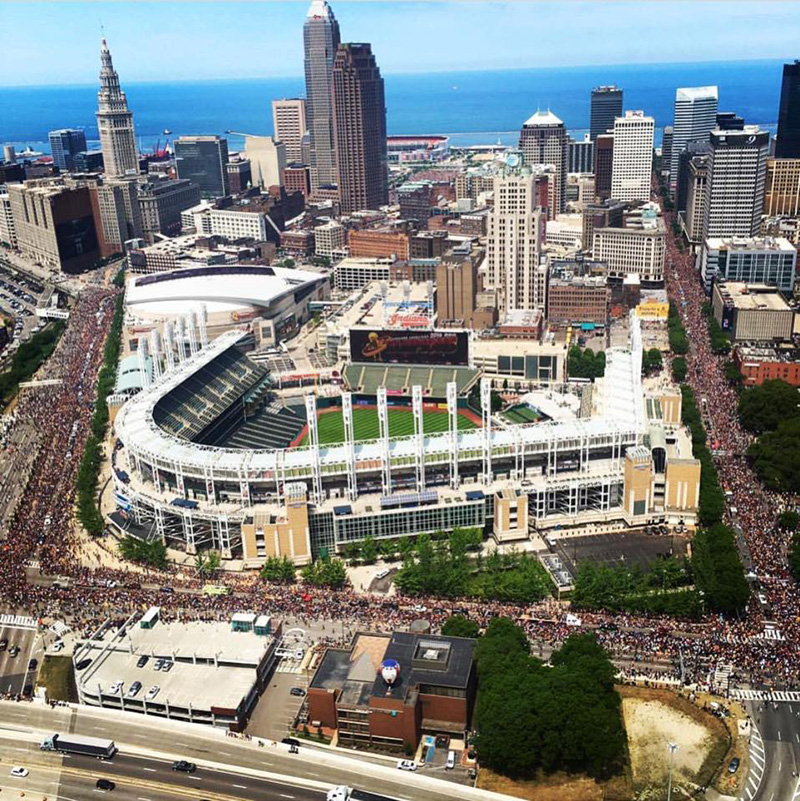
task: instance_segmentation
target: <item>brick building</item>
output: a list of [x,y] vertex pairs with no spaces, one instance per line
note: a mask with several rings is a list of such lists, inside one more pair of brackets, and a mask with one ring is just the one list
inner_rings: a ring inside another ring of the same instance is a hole
[[744,346],[736,346],[733,352],[733,361],[739,371],[744,377],[744,386],[754,386],[759,385],[768,380],[780,379],[793,386],[800,386],[800,350],[794,347]]
[[[358,633],[349,649],[330,648],[325,652],[309,685],[307,699],[310,725],[338,730],[338,743],[356,746],[386,748],[401,751],[407,746],[415,749],[423,733],[448,733],[460,735],[468,728],[475,694],[476,679],[473,655],[475,641],[471,639],[395,632],[390,635]],[[382,668],[391,665],[389,672]]]
[[349,234],[349,248],[351,256],[357,258],[363,257],[374,258],[395,258],[407,261],[410,255],[409,235],[405,233],[387,230],[378,230],[364,229],[362,230],[351,230]]

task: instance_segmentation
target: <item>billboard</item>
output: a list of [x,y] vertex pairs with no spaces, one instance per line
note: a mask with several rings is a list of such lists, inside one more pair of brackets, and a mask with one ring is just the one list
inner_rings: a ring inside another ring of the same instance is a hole
[[350,329],[350,357],[352,362],[365,362],[390,364],[467,366],[469,362],[468,344],[469,331],[431,331]]

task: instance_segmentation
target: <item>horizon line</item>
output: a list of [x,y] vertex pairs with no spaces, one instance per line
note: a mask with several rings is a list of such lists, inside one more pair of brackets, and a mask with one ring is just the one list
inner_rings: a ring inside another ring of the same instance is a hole
[[[632,62],[606,64],[600,63],[549,66],[517,67],[458,68],[391,72],[382,72],[382,77],[395,76],[400,77],[405,76],[468,73],[546,71],[597,68],[608,69],[688,65],[702,65],[763,62],[768,63],[786,63],[792,59],[788,57],[759,57],[740,59],[719,59],[683,61]],[[202,83],[216,81],[250,81],[284,79],[304,80],[304,74],[278,75],[268,75],[213,77],[166,80],[125,80],[120,82],[127,86],[153,84]],[[0,89],[60,88],[74,88],[87,86],[98,86],[97,81],[86,82],[8,84],[0,83]]]

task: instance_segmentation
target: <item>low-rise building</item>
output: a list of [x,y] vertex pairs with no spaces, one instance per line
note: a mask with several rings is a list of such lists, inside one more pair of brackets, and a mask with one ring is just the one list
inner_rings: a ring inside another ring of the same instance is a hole
[[[91,663],[75,673],[80,702],[88,705],[222,727],[237,732],[243,731],[275,664],[277,643],[282,631],[282,625],[265,614],[237,613],[230,622],[163,622],[158,607],[153,607],[142,616],[134,615],[120,628],[108,620],[89,638],[78,643],[72,658],[76,667],[87,660]],[[159,669],[166,664],[169,670]]]
[[138,198],[141,215],[143,236],[150,245],[158,235],[175,236],[181,232],[181,212],[198,205],[200,201],[200,189],[186,179],[171,180],[165,177],[159,178],[151,176],[147,182],[139,185]]
[[341,258],[346,255],[347,251],[346,243],[347,241],[347,231],[342,224],[334,220],[329,220],[328,222],[314,229],[315,237],[315,251],[316,255],[326,257],[332,259]]
[[303,256],[309,256],[315,254],[315,231],[307,229],[292,229],[281,232],[280,237],[280,245],[281,249],[292,255]]
[[800,349],[792,345],[781,347],[758,345],[737,345],[733,351],[733,361],[737,368],[744,378],[744,386],[752,386],[761,385],[764,381],[779,379],[793,386],[800,387]]
[[794,287],[797,258],[797,249],[785,238],[762,237],[708,238],[698,258],[702,280],[707,292],[711,291],[712,284],[716,281],[740,282],[747,284],[765,284],[773,286],[787,293],[791,293]]
[[333,273],[333,285],[337,290],[350,291],[360,288],[373,281],[390,281],[390,270],[394,260],[385,258],[363,258],[349,257],[341,260],[335,267]]
[[308,198],[311,193],[310,178],[310,172],[309,167],[303,164],[291,163],[286,166],[282,172],[282,183],[287,193],[296,192],[300,192],[304,197]]
[[791,339],[793,333],[795,312],[775,287],[771,286],[718,281],[713,284],[712,306],[714,315],[723,330],[735,341],[764,342],[787,341]]
[[354,229],[349,232],[348,241],[350,255],[355,258],[388,258],[406,260],[410,257],[409,235],[405,232],[388,229]]
[[311,724],[338,731],[338,743],[357,747],[390,749],[396,751],[415,750],[423,734],[448,734],[462,736],[469,727],[476,690],[476,672],[474,662],[475,641],[471,639],[417,634],[409,632],[396,632],[389,634],[357,633],[349,649],[331,648],[326,650],[308,687],[308,714]]
[[395,164],[414,162],[437,162],[446,159],[449,154],[449,138],[445,136],[387,136],[387,155],[388,163]]
[[666,227],[655,204],[647,204],[629,212],[625,216],[622,227],[594,228],[592,253],[594,259],[607,262],[609,278],[621,279],[630,274],[636,274],[643,284],[662,285],[664,278],[664,265],[666,253]]

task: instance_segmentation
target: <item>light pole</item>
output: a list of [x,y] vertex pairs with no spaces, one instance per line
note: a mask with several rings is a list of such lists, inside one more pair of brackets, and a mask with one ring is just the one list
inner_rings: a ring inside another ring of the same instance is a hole
[[678,748],[676,743],[669,742],[668,745],[669,757],[668,778],[667,801],[671,801],[672,783],[672,771],[674,755]]

